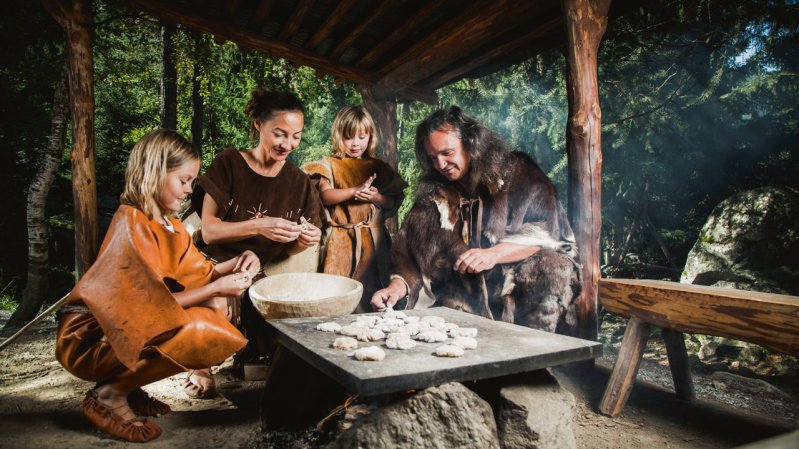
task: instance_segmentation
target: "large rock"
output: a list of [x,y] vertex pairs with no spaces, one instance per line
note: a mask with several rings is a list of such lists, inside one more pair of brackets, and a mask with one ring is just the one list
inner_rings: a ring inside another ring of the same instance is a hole
[[328,448],[443,448],[499,448],[497,430],[493,412],[489,404],[476,394],[459,383],[449,383],[426,389],[397,402],[377,409],[367,416],[359,420],[348,430],[342,433]]
[[715,207],[688,256],[680,282],[766,292],[799,295],[799,191],[786,187],[765,187],[740,193],[725,200]]
[[508,386],[500,390],[500,406],[497,426],[503,449],[576,449],[576,442],[572,427],[572,422],[575,400],[572,394],[560,386],[556,379],[544,371],[542,375],[536,376],[533,382]]

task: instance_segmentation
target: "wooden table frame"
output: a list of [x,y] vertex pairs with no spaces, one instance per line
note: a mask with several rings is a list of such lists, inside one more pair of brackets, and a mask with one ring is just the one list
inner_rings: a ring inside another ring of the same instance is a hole
[[599,301],[608,312],[629,318],[621,347],[608,384],[599,405],[599,412],[613,417],[620,413],[630,394],[653,325],[662,328],[676,394],[681,399],[693,401],[695,396],[683,333],[694,333],[721,336],[755,343],[781,353],[799,355],[799,297],[653,280],[621,279],[601,279],[599,287]]

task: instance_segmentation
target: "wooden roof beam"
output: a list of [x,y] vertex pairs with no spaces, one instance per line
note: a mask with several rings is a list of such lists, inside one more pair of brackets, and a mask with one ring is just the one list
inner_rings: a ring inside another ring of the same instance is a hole
[[413,15],[407,19],[387,37],[381,40],[379,44],[374,47],[358,60],[356,64],[359,67],[363,67],[368,66],[377,60],[387,51],[397,44],[401,38],[405,37],[412,28],[425,20],[432,14],[438,10],[446,0],[435,0],[419,10]]
[[264,37],[238,26],[220,24],[215,20],[206,18],[194,12],[183,10],[167,3],[163,3],[156,0],[127,0],[126,3],[160,18],[183,24],[198,31],[216,35],[253,49],[261,51],[275,57],[285,58],[290,61],[322,70],[334,76],[356,83],[368,83],[373,78],[372,74],[357,68],[343,64],[304,49],[292,46],[286,43],[275,39]]
[[416,43],[385,69],[383,77],[375,84],[374,93],[377,98],[388,97],[405,86],[414,85],[460,59],[469,55],[474,48],[478,48],[485,42],[494,36],[497,28],[512,28],[524,23],[541,4],[534,2],[518,2],[511,0],[498,0],[488,5],[476,3],[437,29],[423,40]]
[[367,29],[372,26],[373,22],[383,14],[393,3],[391,0],[383,0],[378,7],[374,8],[370,14],[356,27],[335,46],[329,55],[334,59],[338,59],[351,44],[358,37]]
[[421,84],[437,88],[453,80],[461,78],[468,73],[481,67],[488,65],[493,61],[497,60],[522,48],[530,46],[543,36],[563,26],[563,19],[560,14],[554,15],[538,26],[512,40],[494,48],[490,51],[477,52],[475,57],[467,57],[463,59],[464,63],[452,67],[443,71],[437,73],[432,77],[424,80]]
[[357,0],[344,0],[339,2],[334,10],[326,19],[321,27],[312,36],[305,45],[305,48],[314,49],[320,45],[330,34],[343,17],[346,16],[357,3]]
[[291,15],[286,24],[281,31],[279,35],[279,39],[288,39],[293,35],[294,35],[299,28],[313,3],[313,0],[301,0],[295,7]]
[[261,0],[253,16],[252,20],[252,24],[255,29],[260,29],[265,22],[274,5],[275,0]]

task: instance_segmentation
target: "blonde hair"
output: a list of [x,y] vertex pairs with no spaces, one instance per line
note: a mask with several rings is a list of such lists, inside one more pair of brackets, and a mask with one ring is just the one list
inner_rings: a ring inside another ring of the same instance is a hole
[[164,129],[158,129],[148,133],[137,142],[130,153],[125,173],[125,188],[120,197],[120,202],[137,208],[146,214],[151,220],[155,211],[160,209],[157,202],[159,193],[165,182],[168,171],[182,165],[188,161],[201,159],[199,152],[193,148],[190,142],[174,130]]
[[346,149],[344,145],[344,140],[351,138],[356,134],[359,128],[363,128],[365,132],[370,135],[369,143],[365,152],[369,157],[376,158],[375,151],[378,141],[376,134],[376,127],[373,118],[363,106],[348,106],[341,109],[337,114],[333,122],[331,135],[333,146],[332,152],[334,156],[343,157],[346,155]]

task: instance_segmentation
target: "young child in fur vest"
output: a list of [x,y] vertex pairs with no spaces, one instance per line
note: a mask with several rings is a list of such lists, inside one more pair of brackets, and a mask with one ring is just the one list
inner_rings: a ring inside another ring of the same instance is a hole
[[320,160],[306,164],[303,168],[318,186],[321,199],[327,210],[326,216],[330,225],[322,259],[322,272],[349,277],[360,281],[364,287],[362,299],[356,313],[371,311],[370,300],[373,293],[387,285],[390,266],[390,237],[385,226],[385,220],[395,214],[403,201],[406,184],[394,169],[374,155],[377,144],[376,129],[373,119],[363,106],[348,106],[338,112],[332,127],[332,155]]

